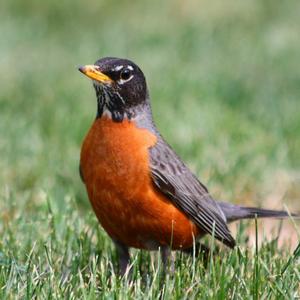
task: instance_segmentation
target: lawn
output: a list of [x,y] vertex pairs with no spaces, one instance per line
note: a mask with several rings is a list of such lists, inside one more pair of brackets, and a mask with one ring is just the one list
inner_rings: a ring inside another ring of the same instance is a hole
[[[93,213],[78,172],[79,155],[81,143],[96,114],[95,96],[90,82],[76,70],[79,65],[88,64],[103,56],[129,57],[142,68],[148,81],[155,120],[163,135],[209,189],[215,198],[242,204],[300,211],[300,41],[299,36],[300,2],[296,0],[203,1],[146,1],[4,0],[0,12],[0,207],[0,299],[7,299],[234,299],[296,299],[300,297],[300,248],[292,255],[300,241],[300,225],[298,221],[258,222],[258,233],[256,237],[254,222],[244,222],[233,229],[240,245],[232,252],[222,246],[204,267],[202,259],[176,254],[176,272],[163,277],[156,253],[132,251],[133,281],[118,278],[114,272],[116,257],[111,241],[100,227]],[[211,240],[206,241],[211,248],[218,246]]]

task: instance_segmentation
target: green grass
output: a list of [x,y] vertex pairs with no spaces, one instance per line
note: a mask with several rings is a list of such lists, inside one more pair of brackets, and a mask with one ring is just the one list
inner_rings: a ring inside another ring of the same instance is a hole
[[[287,244],[297,245],[299,240],[288,241],[280,248],[276,239],[264,243],[259,249],[246,246],[248,222],[240,227],[238,238],[240,247],[231,252],[224,248],[205,268],[201,261],[177,254],[176,273],[161,280],[157,256],[144,252],[133,251],[133,282],[118,279],[113,272],[116,257],[112,243],[100,227],[89,205],[85,191],[78,174],[78,166],[80,145],[95,115],[95,98],[91,83],[76,70],[77,66],[91,63],[103,56],[130,57],[142,67],[148,80],[155,119],[163,135],[207,186],[216,198],[240,203],[279,208],[285,205],[291,210],[300,210],[300,141],[299,137],[300,127],[300,45],[299,34],[300,2],[296,0],[284,1],[159,1],[71,1],[7,0],[1,4],[0,17],[0,156],[0,298],[43,299],[143,298],[154,299],[163,294],[165,299],[181,298],[192,299],[247,299],[253,296],[263,299],[295,299],[300,297],[300,283],[299,248],[293,257]],[[288,230],[299,231],[299,221]],[[287,238],[293,233],[289,231],[283,233]]]

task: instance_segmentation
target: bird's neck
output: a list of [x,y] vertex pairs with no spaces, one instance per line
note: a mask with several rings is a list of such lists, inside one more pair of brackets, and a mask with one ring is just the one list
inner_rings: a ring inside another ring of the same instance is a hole
[[150,102],[148,98],[142,103],[131,107],[127,107],[119,103],[119,105],[107,105],[105,101],[101,97],[97,97],[97,112],[96,119],[103,118],[108,118],[115,122],[121,123],[125,120],[134,121],[138,127],[143,128],[149,129],[151,131],[155,132],[155,126],[153,122],[152,113]]

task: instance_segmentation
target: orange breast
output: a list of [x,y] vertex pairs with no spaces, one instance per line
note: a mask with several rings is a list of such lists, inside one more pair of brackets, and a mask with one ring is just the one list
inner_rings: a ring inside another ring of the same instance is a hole
[[137,128],[133,122],[126,120],[118,124],[107,118],[101,118],[94,122],[83,143],[81,154],[81,169],[91,204],[102,226],[112,238],[122,242],[130,247],[151,249],[155,249],[161,245],[170,245],[174,249],[192,247],[193,240],[199,233],[198,228],[161,193],[154,186],[150,174],[148,148],[156,144],[156,136],[145,129]]

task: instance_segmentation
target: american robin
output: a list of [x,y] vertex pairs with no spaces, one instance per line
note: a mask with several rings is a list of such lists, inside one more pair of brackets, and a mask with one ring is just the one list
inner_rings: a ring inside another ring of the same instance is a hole
[[82,144],[80,163],[80,173],[87,190],[90,201],[100,223],[115,243],[119,256],[120,273],[124,274],[129,263],[129,247],[152,250],[161,249],[164,263],[170,250],[190,250],[193,246],[193,242],[208,234],[214,234],[215,238],[231,248],[235,247],[235,241],[226,224],[239,219],[262,217],[275,217],[280,218],[289,216],[286,212],[239,206],[214,200],[207,188],[201,183],[163,138],[153,122],[149,95],[144,74],[136,64],[129,60],[110,57],[99,59],[94,65],[88,65],[78,68],[81,72],[92,79],[97,99],[97,111],[96,118]]

